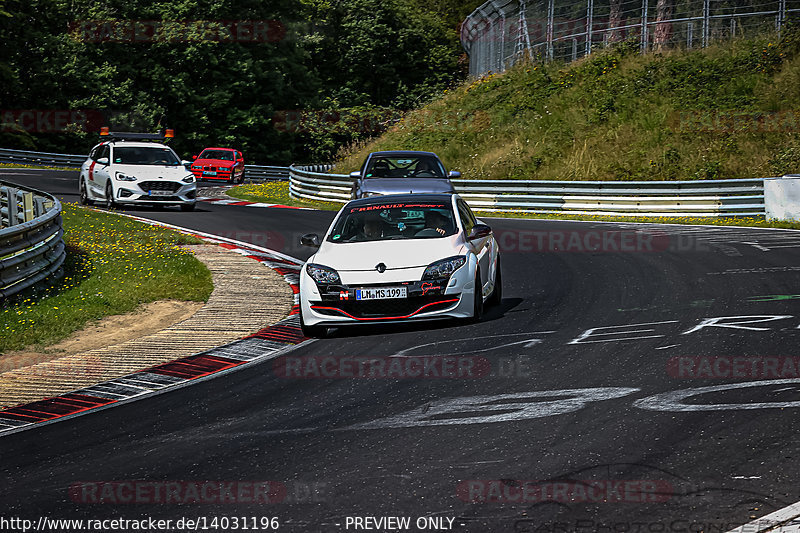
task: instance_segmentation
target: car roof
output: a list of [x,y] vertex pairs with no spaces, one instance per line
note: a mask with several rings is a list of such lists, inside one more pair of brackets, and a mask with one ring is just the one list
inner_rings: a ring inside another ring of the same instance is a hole
[[386,203],[419,202],[451,202],[454,193],[407,193],[405,194],[398,194],[374,196],[360,199],[352,200],[346,205],[350,206],[359,206],[376,205]]
[[370,157],[375,156],[429,156],[438,157],[435,153],[423,151],[398,150],[396,151],[380,151],[369,154]]
[[201,150],[201,154],[203,151],[210,150],[221,150],[232,151],[236,151],[236,149],[234,148],[213,147],[212,147],[206,147]]

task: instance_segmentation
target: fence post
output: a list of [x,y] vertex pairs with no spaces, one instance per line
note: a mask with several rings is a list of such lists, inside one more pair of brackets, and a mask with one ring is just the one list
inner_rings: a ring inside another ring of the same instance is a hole
[[501,19],[500,17],[502,28],[501,33],[501,37],[499,49],[500,68],[503,72],[506,68],[505,56],[506,34],[506,22],[505,13],[501,11]]
[[780,34],[782,30],[783,23],[785,19],[786,15],[786,0],[779,0],[779,4],[778,15],[776,22],[776,28],[778,33]]
[[693,40],[693,21],[688,21],[687,26],[687,49],[691,49],[692,48]]
[[587,0],[587,13],[586,32],[585,55],[586,56],[590,55],[591,51],[592,39],[593,13],[593,0]]
[[709,43],[710,29],[710,0],[703,0],[703,16],[702,39],[702,44],[703,48],[707,47]]
[[546,56],[548,60],[552,61],[554,57],[553,43],[554,37],[554,0],[549,0],[548,5],[547,34],[546,38],[547,42],[547,47]]
[[641,52],[646,54],[648,46],[648,30],[647,26],[648,10],[648,0],[643,0],[642,7],[642,15],[641,44]]

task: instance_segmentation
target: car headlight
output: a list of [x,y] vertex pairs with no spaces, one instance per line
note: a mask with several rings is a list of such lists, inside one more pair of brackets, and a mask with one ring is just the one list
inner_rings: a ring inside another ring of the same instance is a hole
[[307,272],[312,279],[317,283],[326,285],[337,284],[341,284],[339,274],[332,268],[316,264],[308,264],[306,267]]
[[430,264],[423,273],[422,280],[431,280],[448,278],[458,269],[466,263],[466,256],[453,256]]
[[131,175],[128,175],[121,172],[116,172],[116,179],[122,181],[136,181],[137,178]]
[[193,174],[190,174],[188,175],[181,180],[186,183],[191,183],[195,181],[195,178]]

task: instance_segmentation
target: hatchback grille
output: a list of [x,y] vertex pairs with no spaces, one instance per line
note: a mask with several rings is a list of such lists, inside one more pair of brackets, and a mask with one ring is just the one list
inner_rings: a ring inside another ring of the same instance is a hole
[[143,191],[148,192],[152,190],[165,191],[176,192],[181,186],[179,183],[170,181],[147,181],[139,183],[139,186]]

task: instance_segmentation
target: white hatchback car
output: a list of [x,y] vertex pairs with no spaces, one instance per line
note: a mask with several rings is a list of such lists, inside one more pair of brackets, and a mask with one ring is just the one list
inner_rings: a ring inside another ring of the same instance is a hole
[[155,134],[132,134],[110,133],[107,140],[95,146],[81,168],[79,179],[80,202],[86,206],[99,201],[109,208],[125,204],[177,205],[184,211],[193,210],[196,204],[196,178],[186,167],[189,161],[182,161],[170,147],[160,143],[146,140],[164,140],[163,136]]
[[324,336],[328,327],[362,323],[397,322],[451,318],[479,320],[485,304],[498,304],[503,296],[498,247],[490,227],[477,220],[466,202],[456,194],[406,194],[368,197],[351,201],[341,209],[323,239],[315,234],[303,235],[301,244],[320,247],[302,268],[300,279],[300,321],[306,336]]

